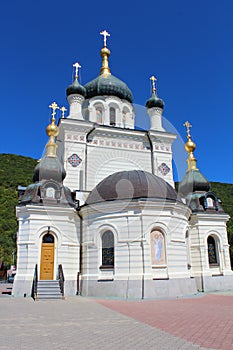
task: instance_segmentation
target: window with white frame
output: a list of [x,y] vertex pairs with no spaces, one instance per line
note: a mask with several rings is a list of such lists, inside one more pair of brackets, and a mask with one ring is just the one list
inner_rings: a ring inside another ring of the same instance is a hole
[[109,230],[108,230],[104,232],[101,237],[101,253],[102,261],[101,268],[114,268],[114,237],[113,233]]

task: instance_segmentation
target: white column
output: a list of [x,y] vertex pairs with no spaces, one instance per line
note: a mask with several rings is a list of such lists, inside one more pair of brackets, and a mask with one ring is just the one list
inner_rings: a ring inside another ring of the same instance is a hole
[[163,127],[162,126],[162,109],[158,107],[155,107],[147,109],[147,112],[150,117],[150,129],[152,130],[161,131],[165,131]]
[[84,100],[84,97],[80,95],[76,94],[73,94],[69,96],[68,95],[67,99],[69,103],[70,107],[70,109],[69,118],[73,119],[84,120],[84,118],[82,114],[82,104]]
[[104,123],[102,124],[106,125],[110,125],[110,116],[109,112],[110,114],[109,109],[109,108],[110,107],[106,106],[104,108]]

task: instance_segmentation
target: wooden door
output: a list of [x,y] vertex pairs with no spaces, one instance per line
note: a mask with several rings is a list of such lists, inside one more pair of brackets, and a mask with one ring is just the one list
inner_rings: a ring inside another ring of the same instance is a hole
[[41,257],[40,276],[40,280],[53,280],[54,272],[54,243],[42,243]]

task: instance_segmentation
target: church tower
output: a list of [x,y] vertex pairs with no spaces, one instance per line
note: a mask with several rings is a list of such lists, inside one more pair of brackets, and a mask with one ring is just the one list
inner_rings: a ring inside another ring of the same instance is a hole
[[174,187],[173,173],[172,166],[172,145],[176,138],[176,135],[165,131],[162,125],[162,118],[164,107],[164,101],[157,96],[156,79],[154,75],[150,78],[152,86],[152,91],[151,96],[146,102],[147,112],[150,118],[150,129],[148,132],[148,138],[150,139],[152,158],[152,173],[162,178]]
[[219,200],[214,192],[210,191],[210,183],[199,170],[196,165],[196,159],[194,155],[196,144],[192,141],[190,131],[191,125],[188,121],[184,124],[187,129],[187,141],[185,145],[185,149],[188,153],[188,157],[187,161],[188,167],[185,175],[179,186],[179,193],[192,212],[189,221],[189,226],[186,235],[186,239],[188,255],[188,260],[191,276],[195,278],[198,290],[202,291],[221,290],[223,285],[226,290],[232,288],[232,273],[229,254],[229,247],[227,235],[226,223],[230,217],[223,210]]
[[61,272],[66,276],[64,288],[67,294],[75,294],[77,289],[77,273],[79,270],[79,252],[80,222],[76,212],[76,203],[72,196],[71,191],[63,185],[63,181],[66,175],[63,165],[57,156],[57,145],[54,139],[59,135],[59,130],[55,122],[56,110],[59,108],[55,102],[50,105],[52,109],[52,122],[48,126],[46,130],[49,140],[46,146],[46,154],[39,162],[35,168],[34,172],[33,183],[26,188],[25,192],[19,200],[19,204],[16,209],[16,213],[19,225],[17,241],[17,273],[13,287],[13,296],[31,296],[33,292],[32,287],[33,275],[36,282],[40,280],[45,284],[50,281],[50,283],[58,283],[58,277]]
[[105,43],[100,51],[102,62],[99,75],[83,86],[78,82],[78,70],[82,66],[78,63],[74,63],[75,73],[75,80],[66,90],[67,97],[70,107],[68,118],[61,118],[59,122],[60,133],[58,139],[58,155],[63,161],[67,175],[63,183],[76,193],[76,197],[82,205],[91,190],[101,181],[108,176],[118,171],[143,170],[150,172],[162,178],[174,187],[172,164],[172,144],[176,138],[176,135],[166,132],[162,125],[162,114],[164,107],[164,101],[157,97],[155,78],[151,77],[152,87],[152,94],[146,103],[147,111],[151,121],[151,127],[149,131],[135,129],[135,116],[132,93],[127,84],[112,74],[109,65],[110,51],[107,45],[107,38],[111,35],[106,31],[101,31]]

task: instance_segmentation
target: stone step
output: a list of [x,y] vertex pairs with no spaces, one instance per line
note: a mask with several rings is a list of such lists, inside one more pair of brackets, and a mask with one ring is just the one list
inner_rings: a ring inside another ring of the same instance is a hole
[[59,281],[55,280],[42,280],[44,281],[39,280],[37,286],[37,299],[62,299],[62,295],[60,289]]

